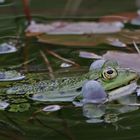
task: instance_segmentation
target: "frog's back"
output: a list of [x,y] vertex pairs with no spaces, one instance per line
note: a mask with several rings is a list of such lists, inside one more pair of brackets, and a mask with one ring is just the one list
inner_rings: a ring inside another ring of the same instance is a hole
[[27,94],[41,93],[54,91],[59,92],[64,92],[72,90],[75,90],[81,87],[82,87],[83,84],[86,79],[84,76],[77,76],[75,77],[68,77],[58,78],[54,80],[44,80],[40,81],[30,84],[26,83],[26,84],[21,83],[20,85],[15,85],[7,90],[7,93],[10,94],[24,94],[29,93]]

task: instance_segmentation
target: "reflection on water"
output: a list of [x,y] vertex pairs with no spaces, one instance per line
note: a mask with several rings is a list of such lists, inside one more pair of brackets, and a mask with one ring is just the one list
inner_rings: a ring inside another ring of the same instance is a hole
[[[90,121],[89,119],[88,121],[89,123],[86,122],[84,117],[83,117],[81,108],[75,108],[70,105],[68,105],[64,108],[56,112],[48,113],[40,112],[32,110],[28,112],[20,113],[16,113],[0,112],[0,118],[1,116],[0,125],[0,131],[1,139],[3,139],[8,140],[9,138],[15,140],[15,139],[19,140],[23,140],[27,139],[34,140],[34,139],[38,140],[49,139],[76,140],[83,139],[81,140],[88,139],[113,139],[130,139],[134,138],[135,139],[139,138],[139,126],[140,128],[139,120],[140,114],[139,116],[139,111],[134,111],[133,113],[129,113],[117,115],[116,115],[119,109],[120,110],[124,107],[111,107],[115,114],[111,114],[109,110],[108,111],[102,119],[105,121],[100,121],[95,119]],[[95,123],[92,122],[94,121]]]

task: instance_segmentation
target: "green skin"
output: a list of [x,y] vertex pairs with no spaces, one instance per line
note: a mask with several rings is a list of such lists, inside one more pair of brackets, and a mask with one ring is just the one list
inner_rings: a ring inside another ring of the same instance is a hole
[[101,79],[99,80],[100,82],[103,86],[105,90],[105,91],[112,90],[116,88],[118,88],[124,86],[128,84],[132,81],[136,81],[138,78],[138,74],[134,72],[130,71],[124,69],[124,70],[121,69],[120,71],[119,69],[117,70],[118,72],[117,78],[116,76],[114,79],[110,80],[105,80]]
[[116,77],[115,78],[110,80],[111,79],[105,80],[102,76],[102,71],[94,72],[96,71],[91,71],[86,74],[84,74],[81,78],[81,76],[65,78],[59,78],[55,80],[46,80],[42,81],[32,84],[29,85],[25,84],[19,85],[13,87],[17,87],[17,89],[15,90],[13,89],[11,93],[7,92],[10,94],[21,94],[20,92],[32,94],[40,92],[56,92],[60,91],[59,92],[63,91],[63,92],[76,90],[82,87],[85,81],[90,80],[96,80],[100,82],[103,87],[104,87],[105,91],[112,90],[116,88],[121,87],[128,84],[132,81],[137,80],[138,74],[132,71],[126,70],[120,69],[122,70],[117,69],[118,73]]
[[[0,98],[5,101],[5,98],[10,104],[10,109],[8,110],[15,112],[22,112],[28,110],[30,106],[30,104],[27,97],[30,94],[43,93],[47,94],[46,93],[51,95],[52,92],[55,93],[61,94],[63,91],[63,93],[67,93],[67,91],[75,91],[79,92],[79,91],[85,82],[85,81],[90,80],[95,80],[99,81],[104,88],[106,92],[111,91],[114,89],[124,86],[128,84],[132,81],[137,80],[138,74],[135,72],[124,69],[120,69],[119,67],[116,67],[117,72],[117,76],[114,78],[110,80],[105,80],[102,75],[104,68],[103,68],[99,70],[90,71],[82,76],[71,77],[63,78],[59,78],[55,80],[46,80],[38,82],[31,84],[24,84],[22,83],[17,86],[15,84],[13,87],[6,89],[6,96],[5,93],[1,94]],[[17,99],[21,98],[20,99],[20,100]],[[18,98],[17,96],[18,93]]]

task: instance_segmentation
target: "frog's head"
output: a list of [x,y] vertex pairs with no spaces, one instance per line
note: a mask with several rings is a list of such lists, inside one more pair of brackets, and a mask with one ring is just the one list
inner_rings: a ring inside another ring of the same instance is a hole
[[[107,100],[107,95],[118,92],[124,93],[127,92],[126,89],[130,91],[127,93],[134,92],[135,88],[136,88],[136,84],[129,84],[133,81],[137,80],[138,78],[138,74],[132,70],[120,68],[116,62],[108,61],[96,60],[91,66],[93,67],[90,67],[90,71],[87,76],[88,76],[87,78],[89,79],[84,85],[82,89],[84,103],[102,103]],[[111,98],[108,100],[116,99],[116,97],[114,98],[115,97]],[[119,95],[117,98],[125,95],[123,94],[123,95]],[[135,86],[131,88],[133,89],[130,89],[130,86]],[[98,62],[100,63],[97,63]]]
[[[95,79],[100,82],[102,86],[103,86],[105,90],[113,90],[113,89],[121,87],[126,85],[132,82],[133,81],[137,80],[139,76],[138,75],[135,71],[128,69],[126,69],[119,67],[117,63],[113,61],[105,61],[103,62],[102,60],[102,64],[98,65],[98,67],[94,65],[94,68],[91,68],[90,66],[89,79],[91,80]],[[99,63],[101,62],[100,60]],[[96,62],[97,64],[97,61]]]

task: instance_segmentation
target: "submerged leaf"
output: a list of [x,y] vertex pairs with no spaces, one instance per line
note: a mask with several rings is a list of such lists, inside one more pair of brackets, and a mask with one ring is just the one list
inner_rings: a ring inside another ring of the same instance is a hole
[[30,104],[28,103],[22,103],[20,104],[11,104],[9,107],[11,108],[7,111],[14,112],[21,112],[28,111],[30,107]]

